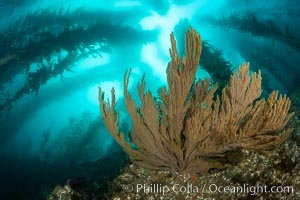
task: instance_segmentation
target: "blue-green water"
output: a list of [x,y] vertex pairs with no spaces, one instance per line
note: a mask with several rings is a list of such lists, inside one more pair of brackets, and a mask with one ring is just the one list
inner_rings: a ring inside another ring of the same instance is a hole
[[191,26],[198,31],[205,43],[197,75],[200,79],[208,77],[222,84],[227,81],[231,73],[244,61],[250,62],[250,71],[262,70],[264,96],[276,89],[283,93],[290,94],[299,87],[300,79],[300,23],[300,3],[296,0],[285,1],[253,0],[183,0],[156,1],[152,0],[104,1],[52,1],[22,0],[16,1],[0,0],[0,145],[1,167],[0,199],[36,199],[50,192],[55,184],[64,184],[68,178],[83,177],[103,183],[117,175],[127,161],[127,157],[109,135],[100,116],[98,101],[98,86],[104,91],[108,98],[111,88],[115,88],[118,107],[121,111],[122,129],[130,130],[130,122],[123,104],[123,75],[126,69],[133,68],[129,88],[137,98],[136,86],[142,75],[146,74],[147,88],[154,92],[162,85],[166,85],[166,69],[169,61],[170,33],[174,31],[181,55],[184,47],[184,32]]

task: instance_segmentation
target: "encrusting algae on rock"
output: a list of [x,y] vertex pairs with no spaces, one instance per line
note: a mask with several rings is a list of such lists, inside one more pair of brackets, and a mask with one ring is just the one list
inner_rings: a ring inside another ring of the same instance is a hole
[[[201,199],[281,199],[298,200],[300,196],[300,148],[293,142],[289,140],[279,147],[267,155],[261,154],[254,150],[242,150],[243,155],[238,163],[228,163],[225,170],[216,169],[202,175],[196,174],[178,174],[174,176],[169,171],[160,171],[146,170],[139,166],[130,163],[119,176],[110,184],[111,188],[108,195],[111,199],[148,199],[177,200],[188,199],[192,200]],[[130,185],[132,191],[127,191]]]

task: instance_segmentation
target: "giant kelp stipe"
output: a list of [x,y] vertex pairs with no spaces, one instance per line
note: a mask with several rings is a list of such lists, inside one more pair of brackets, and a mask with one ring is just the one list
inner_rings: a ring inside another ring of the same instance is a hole
[[[0,174],[2,178],[0,185],[0,199],[198,199],[205,198],[228,199],[299,199],[300,147],[299,119],[300,107],[300,67],[300,47],[299,22],[300,5],[298,1],[216,0],[155,1],[151,0],[77,1],[66,0],[62,1],[24,0],[9,1],[3,0],[0,4],[0,156]],[[223,186],[228,186],[229,192],[222,191]]]

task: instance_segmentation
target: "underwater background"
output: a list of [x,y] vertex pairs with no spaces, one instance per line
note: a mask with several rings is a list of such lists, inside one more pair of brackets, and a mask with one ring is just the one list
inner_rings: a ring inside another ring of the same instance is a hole
[[167,0],[160,1],[150,0],[114,0],[110,1],[98,0],[64,0],[58,1],[22,0],[0,0],[0,190],[0,199],[47,199],[57,185],[71,185],[73,189],[82,189],[90,195],[81,199],[108,199],[121,189],[111,189],[111,182],[122,173],[129,162],[128,157],[113,139],[106,129],[100,114],[98,99],[98,86],[102,89],[108,98],[113,86],[118,101],[117,109],[121,111],[122,129],[129,130],[131,125],[123,100],[123,76],[126,69],[132,68],[129,89],[137,99],[136,86],[142,75],[146,74],[147,86],[155,95],[159,86],[167,84],[166,69],[169,61],[170,35],[174,31],[181,56],[184,50],[184,33],[192,25],[201,36],[204,42],[197,77],[202,78],[210,78],[222,88],[228,81],[232,72],[244,62],[250,62],[250,72],[261,70],[263,79],[262,85],[264,98],[274,89],[289,96],[292,102],[291,110],[297,112],[290,124],[294,130],[289,143],[279,155],[289,155],[280,168],[285,173],[290,173],[298,167],[295,173],[300,176],[299,157],[300,136],[299,132],[300,96],[300,2],[296,0]]

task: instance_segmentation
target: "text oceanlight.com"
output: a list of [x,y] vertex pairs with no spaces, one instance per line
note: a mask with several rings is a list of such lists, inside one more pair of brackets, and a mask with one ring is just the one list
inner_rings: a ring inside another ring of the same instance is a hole
[[203,192],[201,193],[222,193],[226,194],[235,193],[247,193],[251,195],[256,195],[260,193],[293,193],[294,191],[293,186],[274,186],[258,185],[252,186],[248,184],[229,186],[225,186],[214,184],[206,184],[200,187],[196,185],[190,184],[185,185],[175,184],[173,186],[169,186],[160,184],[139,184],[133,185],[129,184],[123,186],[123,189],[128,192],[132,192],[149,194],[158,193],[163,195],[169,193],[181,193],[186,194]]

